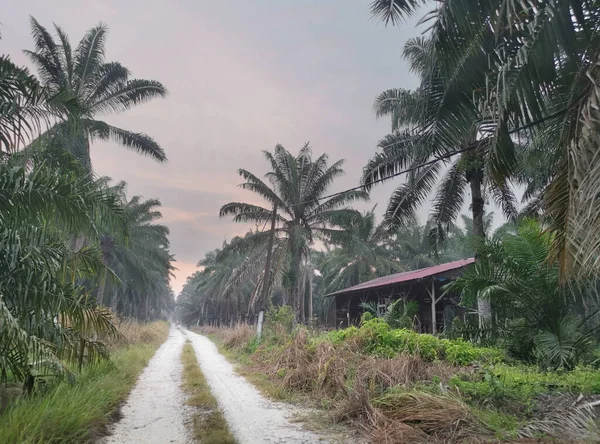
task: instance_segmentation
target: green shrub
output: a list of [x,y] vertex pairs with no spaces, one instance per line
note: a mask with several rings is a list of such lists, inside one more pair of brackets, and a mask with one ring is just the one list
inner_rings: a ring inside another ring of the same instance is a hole
[[522,407],[528,412],[536,405],[536,399],[541,395],[556,393],[581,393],[585,395],[600,394],[600,372],[592,369],[578,368],[568,372],[541,372],[532,367],[498,364],[474,375],[461,374],[451,377],[449,385],[456,388],[473,402],[493,405],[499,407],[506,407],[512,403],[517,404]]
[[346,334],[358,334],[364,339],[368,353],[384,357],[392,357],[405,351],[416,354],[429,361],[444,360],[452,364],[467,365],[476,362],[492,363],[504,361],[505,355],[502,350],[491,348],[478,347],[461,340],[455,340],[441,339],[429,334],[421,334],[407,329],[391,329],[389,325],[380,319],[373,319],[363,323],[360,328],[347,333],[339,333],[334,337],[339,341],[343,340]]
[[292,332],[294,327],[295,317],[292,307],[286,305],[277,307],[272,306],[266,313],[264,327],[265,339],[277,342],[285,339],[281,336],[290,335]]
[[375,317],[372,312],[366,311],[362,313],[361,320],[361,324],[362,324],[371,320],[375,318]]
[[329,332],[323,336],[323,340],[329,341],[335,344],[341,343],[342,342],[357,335],[360,330],[353,326],[345,329],[339,330],[334,330]]

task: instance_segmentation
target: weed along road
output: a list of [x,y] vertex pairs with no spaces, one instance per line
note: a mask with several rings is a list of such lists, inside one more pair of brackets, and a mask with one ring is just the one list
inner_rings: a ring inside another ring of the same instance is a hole
[[212,393],[216,399],[231,432],[239,444],[258,444],[263,443],[296,444],[322,443],[326,441],[314,433],[304,430],[301,424],[293,421],[294,412],[287,405],[270,401],[263,397],[256,388],[235,372],[233,367],[218,351],[215,345],[207,337],[172,326],[167,340],[159,349],[141,376],[122,409],[122,419],[114,425],[111,435],[103,438],[99,444],[168,443],[192,443],[191,407],[186,405],[186,396],[182,389],[182,368],[180,357],[186,340],[191,341],[198,362]]

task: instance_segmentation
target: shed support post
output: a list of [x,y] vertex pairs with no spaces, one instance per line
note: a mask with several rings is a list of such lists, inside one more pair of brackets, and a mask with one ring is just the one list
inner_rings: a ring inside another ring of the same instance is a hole
[[430,295],[431,297],[431,308],[432,330],[432,334],[436,334],[437,325],[436,312],[436,305],[435,284],[435,279],[432,279],[432,286]]

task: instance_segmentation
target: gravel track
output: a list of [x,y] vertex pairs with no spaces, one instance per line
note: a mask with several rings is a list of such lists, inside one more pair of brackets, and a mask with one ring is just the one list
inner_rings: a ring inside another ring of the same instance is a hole
[[182,366],[180,358],[186,338],[180,330],[172,326],[168,338],[157,351],[143,372],[122,409],[122,419],[115,424],[111,430],[112,434],[100,440],[100,444],[131,444],[135,443],[156,444],[172,443],[185,444],[193,442],[186,427],[185,423],[188,416],[188,408],[185,403],[186,398],[181,388]]
[[185,334],[192,343],[201,368],[213,393],[221,408],[232,432],[240,444],[277,443],[283,444],[320,443],[326,442],[317,435],[303,429],[301,424],[293,421],[294,412],[286,404],[272,402],[263,397],[256,388],[235,372],[232,365],[219,353],[215,345],[209,339],[204,336],[185,330]]
[[298,444],[325,443],[324,439],[312,432],[303,429],[301,424],[293,420],[295,412],[289,405],[269,401],[261,395],[256,388],[235,372],[232,365],[219,353],[215,345],[204,336],[172,326],[167,340],[158,350],[143,372],[122,409],[122,419],[112,426],[111,434],[101,439],[98,444],[131,444],[135,443],[154,444],[172,443],[183,444],[193,443],[186,425],[190,417],[190,408],[186,406],[186,397],[181,388],[182,378],[182,366],[180,358],[186,338],[191,341],[202,371],[223,413],[232,433],[240,444]]

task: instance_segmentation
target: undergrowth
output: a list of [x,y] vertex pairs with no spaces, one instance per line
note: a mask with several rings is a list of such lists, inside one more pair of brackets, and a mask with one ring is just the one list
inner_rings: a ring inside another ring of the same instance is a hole
[[169,328],[167,323],[161,322],[146,324],[135,324],[128,322],[118,343],[110,343],[111,358],[89,366],[84,366],[81,372],[76,374],[74,382],[63,380],[48,388],[45,393],[26,398],[21,397],[10,405],[0,417],[0,443],[40,444],[53,443],[78,443],[91,442],[104,432],[105,427],[119,417],[119,408],[157,348],[167,338]]
[[194,440],[202,444],[235,444],[236,440],[231,433],[216,400],[212,394],[203,374],[199,366],[191,343],[188,341],[185,345],[181,356],[181,360],[184,368],[183,373],[183,386],[184,390],[188,395],[188,404],[194,408],[194,414],[192,419]]
[[557,439],[561,442],[575,442],[581,439],[591,442],[598,438],[598,427],[593,406],[594,395],[600,394],[600,373],[591,369],[579,368],[569,372],[546,372],[510,361],[502,350],[475,346],[463,341],[443,339],[406,330],[393,330],[376,318],[364,323],[361,327],[322,333],[299,328],[288,334],[288,326],[266,322],[264,337],[259,344],[249,326],[203,331],[217,338],[229,357],[237,360],[245,374],[260,375],[260,384],[266,392],[293,396],[300,395],[313,404],[328,411],[332,421],[353,423],[372,442],[402,443],[407,442],[477,442],[522,440],[528,438],[539,440]]

